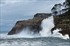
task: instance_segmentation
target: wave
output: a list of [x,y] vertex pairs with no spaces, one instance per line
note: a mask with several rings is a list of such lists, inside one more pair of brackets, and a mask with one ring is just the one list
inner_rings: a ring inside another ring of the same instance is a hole
[[[70,46],[70,40],[64,40],[65,39],[55,38],[55,37],[48,37],[46,38],[44,37],[44,38],[16,38],[16,39],[3,39],[3,40],[0,40],[0,46]],[[52,43],[53,43],[53,44]],[[51,44],[52,44],[52,45]]]

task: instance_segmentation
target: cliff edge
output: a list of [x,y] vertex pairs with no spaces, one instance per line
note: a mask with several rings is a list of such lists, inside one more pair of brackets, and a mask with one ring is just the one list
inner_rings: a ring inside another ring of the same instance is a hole
[[23,29],[28,28],[32,31],[34,31],[34,33],[38,33],[42,28],[41,29],[41,24],[42,20],[49,17],[50,15],[51,17],[51,14],[43,13],[38,13],[34,15],[33,19],[24,20],[20,21],[17,21],[15,25],[12,29],[8,34],[9,35],[17,34],[18,33],[22,31]]

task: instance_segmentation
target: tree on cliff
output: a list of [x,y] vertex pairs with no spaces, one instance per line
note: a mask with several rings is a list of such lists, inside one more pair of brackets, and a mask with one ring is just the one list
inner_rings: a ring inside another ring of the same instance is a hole
[[60,15],[61,13],[62,8],[61,10],[62,4],[60,2],[57,7],[59,8],[57,8],[59,13]]
[[69,4],[67,4],[69,7],[70,9],[70,0],[66,0],[66,2]]
[[51,10],[53,15],[57,15],[57,12],[55,7],[54,6]]
[[61,6],[63,6],[59,3],[60,4],[55,4],[53,8],[51,10],[53,15],[56,15],[61,14]]
[[64,6],[66,10],[70,10],[70,0],[65,0],[64,4],[63,2],[63,6]]
[[[55,4],[51,10],[52,11],[52,15],[59,15],[64,13],[68,11],[69,9],[70,11],[70,0],[64,0],[66,1],[62,3],[64,4],[58,3],[60,4]],[[64,7],[63,9],[61,8]]]

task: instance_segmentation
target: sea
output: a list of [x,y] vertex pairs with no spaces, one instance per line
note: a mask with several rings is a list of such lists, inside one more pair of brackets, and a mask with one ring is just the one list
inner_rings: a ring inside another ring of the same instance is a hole
[[[0,40],[0,46],[70,46],[70,39],[64,39],[57,37],[39,37],[31,38],[19,37],[13,36],[9,36],[5,34],[0,34],[1,35]],[[3,37],[3,35],[4,35],[4,36]]]
[[8,35],[7,36],[8,32],[0,32],[0,46],[70,46],[70,39],[67,33],[65,36],[64,36],[57,31],[61,30],[62,29],[57,29],[53,31],[53,33],[52,35],[50,30],[55,26],[53,20],[53,16],[52,16],[50,17],[49,17],[43,20],[41,26],[42,26],[42,30],[38,33],[34,34],[34,32],[32,32],[28,29],[30,28],[23,29],[23,31],[17,34],[12,35]]

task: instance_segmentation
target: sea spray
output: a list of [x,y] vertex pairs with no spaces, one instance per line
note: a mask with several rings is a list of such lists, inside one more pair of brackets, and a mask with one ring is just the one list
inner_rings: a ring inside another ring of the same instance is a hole
[[51,30],[55,25],[54,24],[54,20],[53,16],[51,16],[43,20],[41,24],[42,30],[38,33],[34,33],[34,31],[29,29],[30,28],[27,28],[23,29],[20,33],[13,35],[1,34],[0,35],[1,38],[0,39],[3,39],[8,38],[6,39],[10,38],[8,39],[13,38],[32,38],[45,37],[58,37],[64,39],[69,39],[69,38],[68,34],[64,35],[64,36],[60,33],[58,32],[62,30],[63,29],[58,29],[58,28],[52,32],[54,33],[52,35]]
[[24,29],[19,33],[17,34],[18,38],[20,35],[20,37],[29,38],[33,38],[41,36],[37,33],[34,33],[32,29],[31,31],[28,27]]
[[53,35],[51,32],[51,29],[55,26],[54,23],[54,19],[52,15],[51,17],[49,17],[43,20],[41,25],[42,29],[40,32],[41,37],[58,37],[64,39],[69,39],[69,35],[67,34],[63,36],[61,33],[58,32],[62,30],[63,29],[57,29],[53,31]]
[[62,37],[62,34],[58,32],[62,30],[60,29],[56,29],[55,31],[54,29],[52,36],[55,37]]
[[43,20],[41,25],[42,29],[40,32],[40,33],[42,37],[47,37],[51,36],[51,30],[54,26],[53,16],[52,16],[50,17],[49,17]]
[[63,35],[60,33],[58,32],[62,30],[63,29],[57,29],[53,31],[52,37],[58,37],[64,39],[69,39],[69,35],[68,34],[64,35]]

